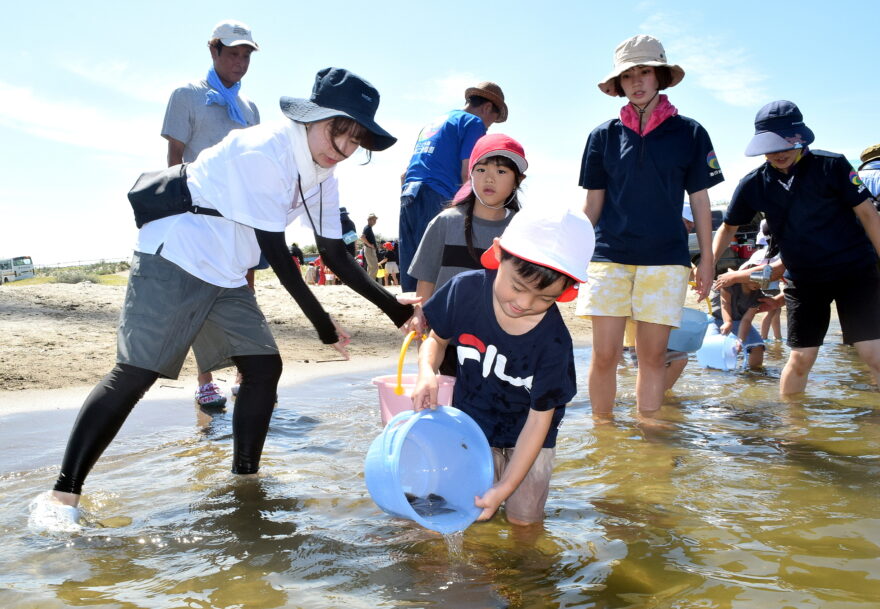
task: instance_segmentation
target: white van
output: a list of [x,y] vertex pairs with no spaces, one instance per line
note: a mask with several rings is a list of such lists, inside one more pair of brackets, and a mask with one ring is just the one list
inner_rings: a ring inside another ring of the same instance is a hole
[[9,259],[0,259],[0,284],[4,284],[22,279],[34,277],[34,266],[31,257],[27,256],[20,256]]

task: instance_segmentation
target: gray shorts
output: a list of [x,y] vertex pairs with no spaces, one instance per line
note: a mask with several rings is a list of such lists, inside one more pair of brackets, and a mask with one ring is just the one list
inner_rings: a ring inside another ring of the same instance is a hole
[[[522,522],[535,523],[543,521],[544,517],[544,509],[549,492],[549,486],[552,473],[555,454],[555,448],[542,448],[529,471],[518,487],[507,499],[504,503],[506,514],[510,517]],[[500,448],[492,447],[495,472],[494,477],[495,484],[502,478],[505,470],[515,452],[515,448]]]
[[132,261],[129,280],[117,335],[117,362],[155,371],[166,378],[177,378],[191,345],[200,371],[206,372],[234,365],[230,357],[242,355],[278,355],[278,349],[254,295],[248,287],[224,288],[202,281],[161,256],[135,252]]

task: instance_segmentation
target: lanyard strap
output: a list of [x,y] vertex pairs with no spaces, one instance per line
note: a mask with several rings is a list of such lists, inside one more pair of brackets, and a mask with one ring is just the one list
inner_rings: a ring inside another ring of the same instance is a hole
[[[321,234],[316,228],[307,205],[304,195],[301,182],[301,178],[298,174],[297,179],[299,194],[306,212],[307,216],[315,234],[319,235]],[[319,185],[319,224],[323,229],[323,192],[322,188],[323,184],[322,181]]]

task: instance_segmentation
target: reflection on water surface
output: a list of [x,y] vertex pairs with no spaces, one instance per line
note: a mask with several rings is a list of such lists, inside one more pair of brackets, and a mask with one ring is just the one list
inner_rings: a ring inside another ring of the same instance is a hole
[[[148,402],[139,406],[147,421],[118,438],[89,479],[85,501],[90,535],[59,538],[36,536],[25,530],[27,500],[53,481],[74,412],[1,419],[6,450],[0,458],[0,607],[215,607],[219,608],[340,607],[556,608],[561,607],[876,608],[880,589],[880,398],[870,391],[869,375],[844,346],[825,346],[807,397],[787,404],[776,399],[777,379],[785,349],[777,343],[769,345],[767,374],[727,374],[689,367],[664,413],[670,429],[645,429],[621,406],[614,424],[593,426],[584,392],[569,409],[562,430],[545,526],[536,530],[515,529],[498,518],[450,540],[384,514],[368,498],[361,465],[371,439],[379,432],[378,400],[367,375],[344,376],[282,391],[265,454],[261,479],[236,481],[227,471],[231,460],[230,413],[199,429],[187,400],[155,411]],[[621,401],[633,404],[634,374],[621,368]]]

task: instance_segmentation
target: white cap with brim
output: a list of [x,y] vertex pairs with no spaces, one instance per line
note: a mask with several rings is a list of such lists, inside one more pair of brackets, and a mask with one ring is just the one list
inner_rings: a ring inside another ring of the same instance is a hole
[[215,27],[212,33],[212,39],[219,39],[224,46],[229,47],[244,45],[250,46],[259,51],[259,47],[252,37],[251,28],[242,22],[231,20],[218,23]]

